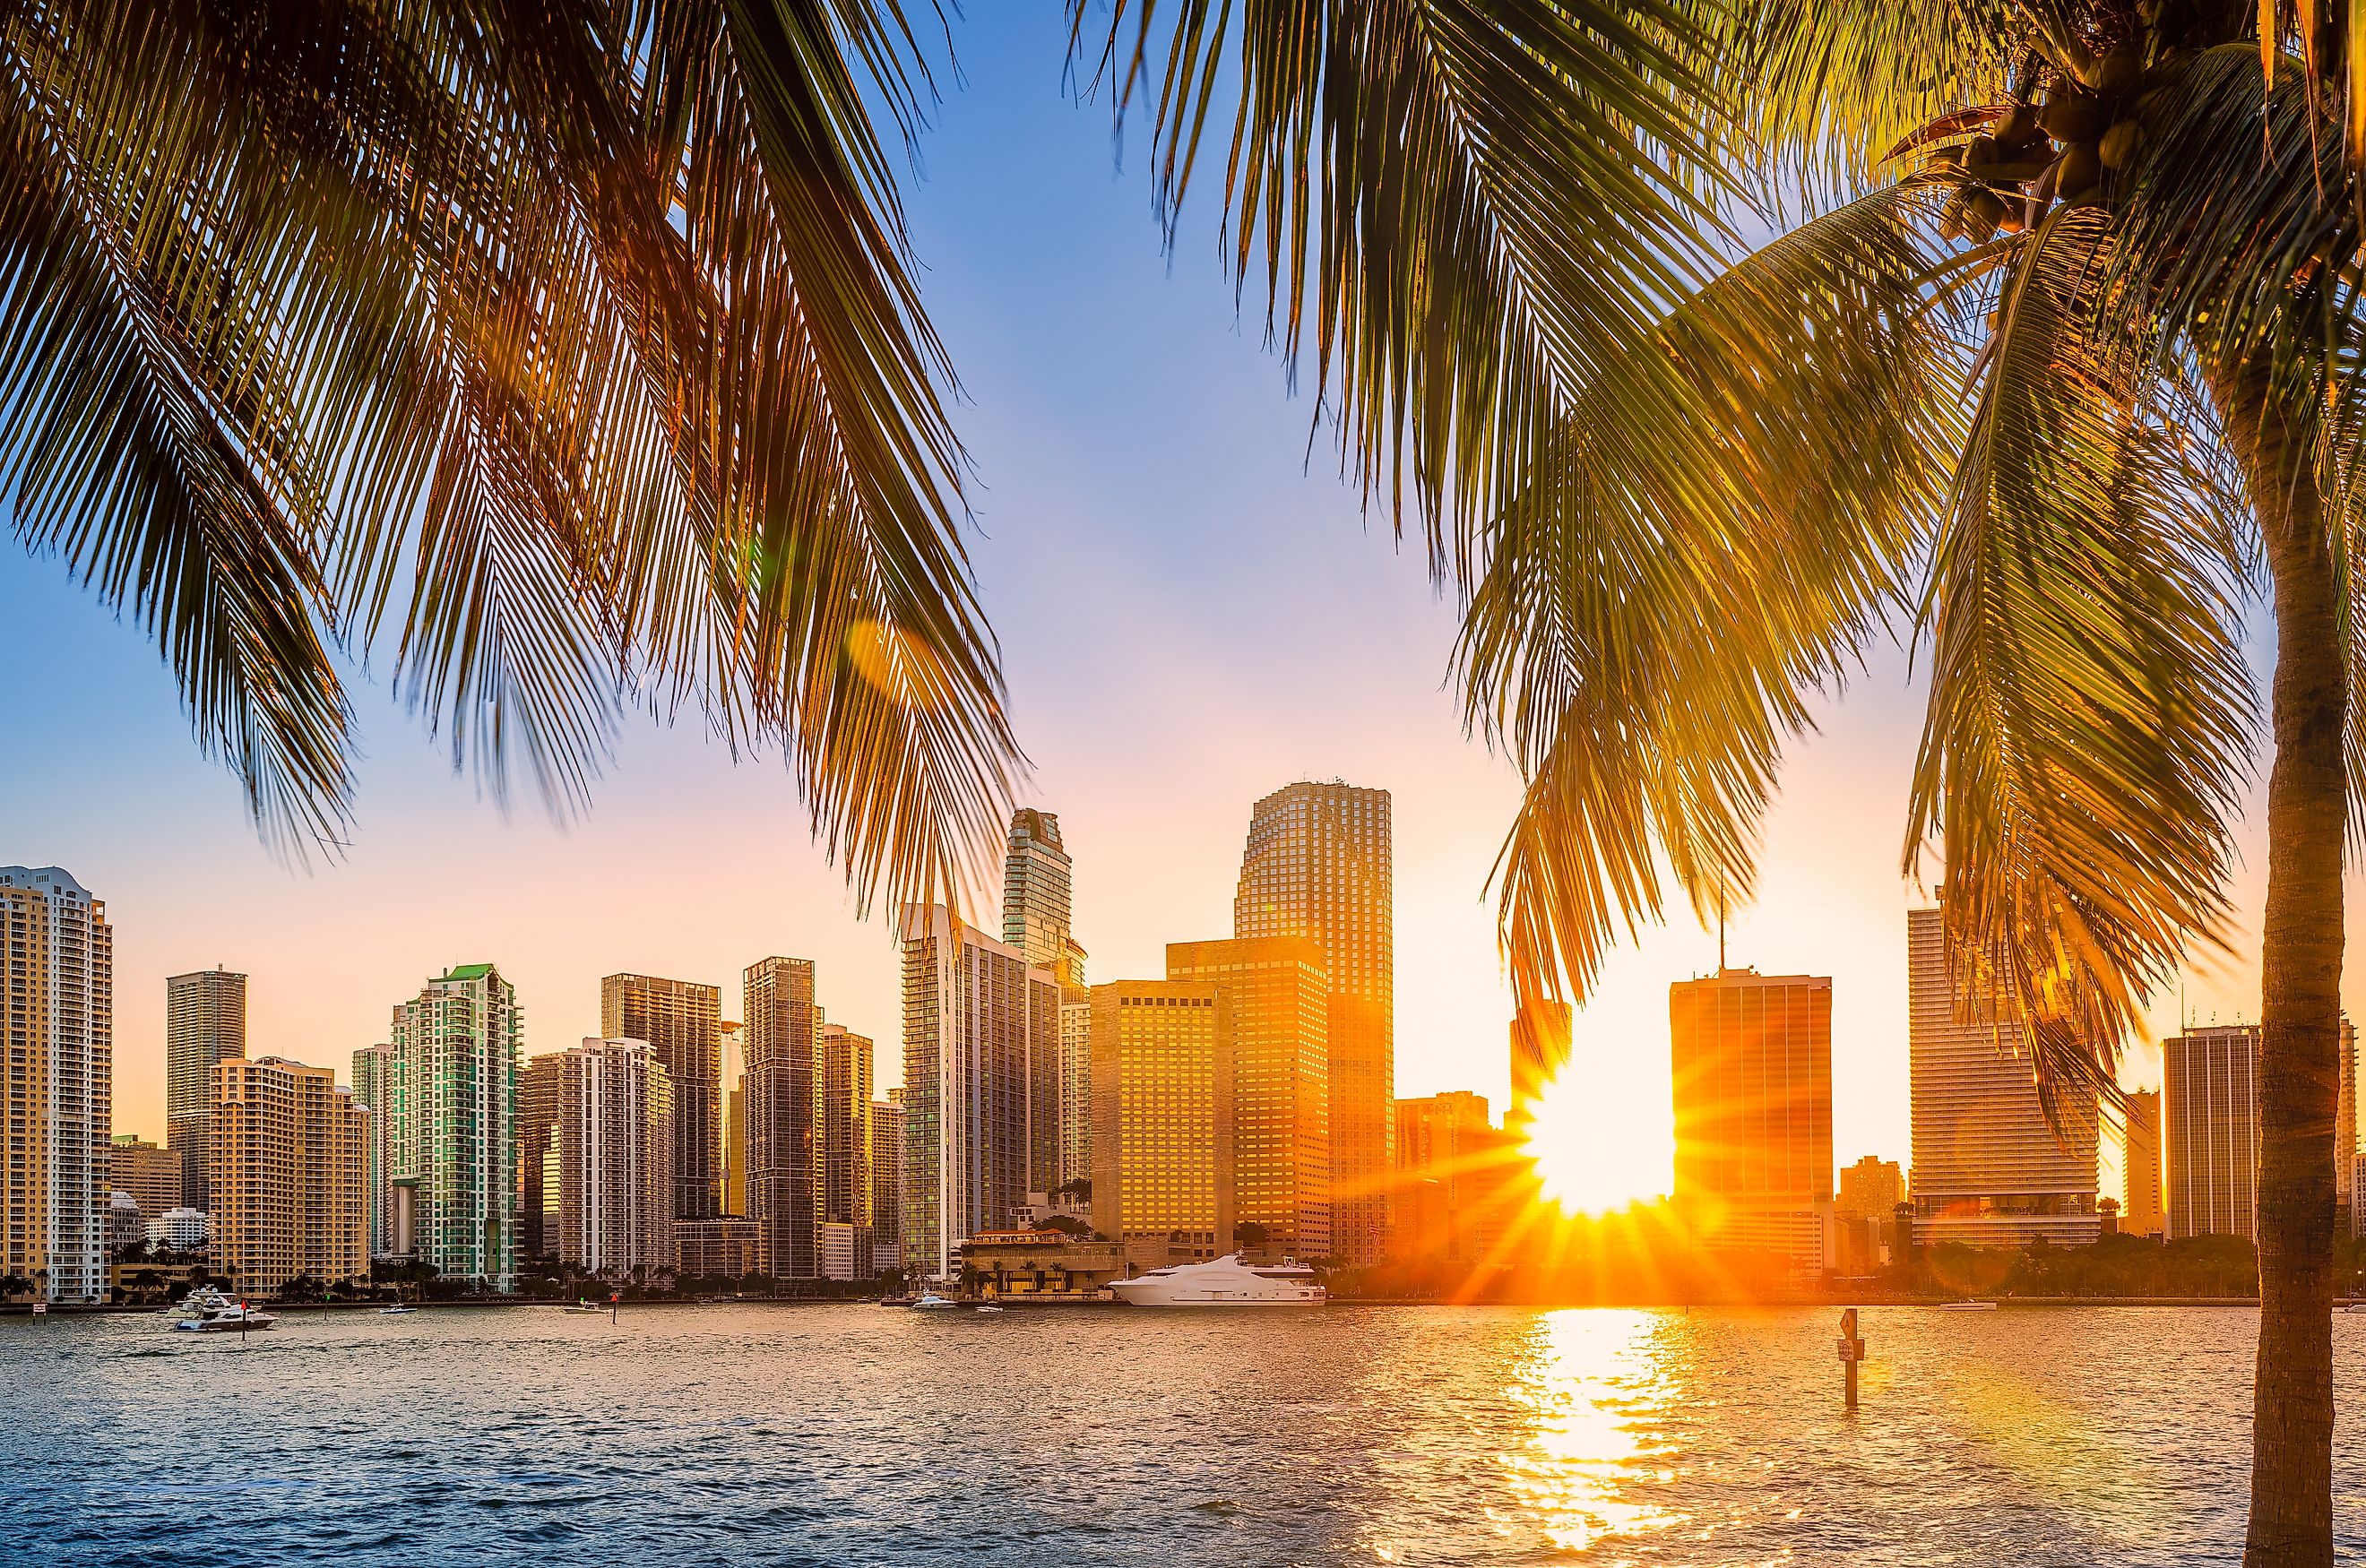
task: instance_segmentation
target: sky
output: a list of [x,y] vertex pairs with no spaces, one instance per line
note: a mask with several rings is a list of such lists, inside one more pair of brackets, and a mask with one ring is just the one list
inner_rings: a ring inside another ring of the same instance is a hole
[[[1252,801],[1290,779],[1341,778],[1395,796],[1398,1093],[1470,1089],[1504,1103],[1508,1002],[1486,881],[1519,781],[1463,731],[1447,674],[1454,616],[1338,473],[1335,454],[1218,265],[1212,185],[1200,192],[1172,257],[1162,253],[1142,158],[1121,158],[1105,106],[1065,95],[1060,7],[1043,5],[956,24],[959,66],[906,186],[924,294],[963,383],[954,419],[978,473],[971,549],[1033,770],[1020,801],[1057,812],[1076,866],[1076,922],[1093,980],[1163,976],[1165,942],[1229,935],[1234,880]],[[886,921],[860,922],[841,879],[810,843],[805,809],[778,762],[732,762],[693,722],[628,727],[586,816],[559,823],[527,800],[499,810],[378,685],[356,691],[366,750],[351,848],[338,863],[294,868],[257,841],[231,777],[200,756],[155,651],[91,600],[55,561],[0,553],[0,864],[62,865],[107,902],[116,932],[116,1128],[162,1136],[163,978],[219,963],[250,974],[250,1050],[344,1068],[355,1047],[383,1038],[389,1008],[452,963],[495,961],[520,990],[530,1052],[558,1049],[598,1030],[598,977],[625,969],[719,983],[734,1016],[740,969],[773,953],[814,958],[829,1017],[879,1039],[882,1087],[898,1081],[896,961]],[[1729,920],[1731,964],[1834,978],[1835,1153],[1909,1155],[1904,911],[1923,901],[1898,868],[1921,700],[1905,648],[1884,648],[1790,754],[1764,836],[1759,901]],[[1616,953],[1577,1022],[1575,1070],[1604,1126],[1667,1113],[1667,983],[1715,969],[1718,941],[1680,909]],[[2192,1017],[2257,1017],[2257,966],[2239,956],[2198,965],[2181,989]],[[2256,790],[2236,875],[2236,955],[2255,954],[2265,865]],[[2132,1087],[2158,1082],[2158,1051],[2140,1044],[2122,1071]],[[2156,997],[2155,1027],[2174,1028],[2180,990]]]

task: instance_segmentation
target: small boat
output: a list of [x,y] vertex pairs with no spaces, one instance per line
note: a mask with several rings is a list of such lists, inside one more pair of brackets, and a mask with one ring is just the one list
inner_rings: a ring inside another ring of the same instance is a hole
[[2366,1301],[2353,1301],[2339,1309],[2345,1313],[2359,1314],[2366,1314]]
[[1984,1300],[1962,1300],[1939,1303],[1939,1310],[1956,1311],[1989,1311],[1997,1310],[1997,1302]]
[[605,1315],[611,1310],[608,1306],[580,1299],[577,1303],[561,1308],[564,1313],[571,1315]]
[[1000,1313],[1005,1311],[1005,1307],[990,1303],[979,1305],[975,1310],[979,1313]]
[[276,1324],[276,1316],[239,1302],[229,1304],[200,1317],[184,1318],[175,1324],[175,1330],[198,1332],[241,1332],[251,1329],[266,1329]]
[[420,1311],[418,1307],[407,1305],[398,1304],[380,1307],[376,1314],[379,1316],[390,1316],[411,1315]]
[[957,1309],[959,1304],[930,1290],[922,1294],[911,1303],[911,1309],[920,1311],[949,1311]]

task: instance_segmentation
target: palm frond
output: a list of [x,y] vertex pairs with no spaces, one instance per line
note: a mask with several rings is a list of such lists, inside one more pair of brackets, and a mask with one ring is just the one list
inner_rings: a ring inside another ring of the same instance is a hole
[[2000,295],[1985,385],[1933,557],[1928,611],[1932,638],[1930,710],[1912,790],[1906,867],[1934,834],[1944,846],[1942,907],[1966,1015],[2020,1014],[2041,1096],[2053,1115],[2073,1084],[2111,1092],[2111,1066],[2149,987],[2167,978],[2189,942],[2223,936],[2228,823],[2245,784],[2254,739],[2252,696],[2236,638],[2243,563],[2212,545],[2243,532],[2204,476],[2191,477],[2145,375],[2149,344],[2097,336],[2097,294],[2107,268],[2105,214],[2061,208],[2021,249]]
[[[1749,892],[1757,823],[1783,742],[1807,723],[1806,691],[1842,678],[1891,603],[1942,491],[1948,340],[1922,297],[1929,264],[1915,233],[1921,193],[1892,188],[1838,210],[1751,256],[1687,301],[1593,385],[1558,432],[1547,462],[1494,525],[1457,656],[1471,723],[1507,750],[1529,783],[1497,868],[1504,939],[1518,990],[1583,994],[1615,931],[1661,913],[1662,857],[1696,909]],[[1672,364],[1688,398],[1681,424],[1661,422],[1656,398],[1631,398],[1628,369],[1648,385]]]
[[[1401,531],[1408,500],[1425,532],[1433,571],[1469,583],[1478,530],[1524,487],[1581,392],[1707,275],[1710,239],[1723,233],[1710,200],[1717,136],[1697,69],[1705,31],[1691,7],[1670,0],[1389,0],[1246,7],[1120,0],[1098,48],[1099,73],[1121,120],[1137,92],[1151,101],[1155,193],[1169,223],[1190,185],[1221,83],[1238,75],[1223,188],[1231,268],[1266,297],[1268,332],[1296,374],[1311,358],[1319,409],[1336,417],[1347,472],[1389,504]],[[1086,50],[1087,6],[1071,0],[1078,51]],[[1673,419],[1681,392],[1651,388]]]

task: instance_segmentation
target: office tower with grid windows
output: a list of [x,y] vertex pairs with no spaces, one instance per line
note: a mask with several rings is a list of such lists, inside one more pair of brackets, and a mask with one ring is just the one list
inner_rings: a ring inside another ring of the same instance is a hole
[[1046,1190],[1057,1174],[1061,988],[1053,969],[1030,964],[1023,950],[988,936],[940,905],[910,905],[901,916],[907,1130],[903,1190],[906,1267],[920,1279],[949,1279],[959,1247],[972,1235],[1013,1224],[1031,1190]]
[[0,1275],[27,1279],[39,1299],[62,1305],[99,1305],[107,1299],[106,1237],[111,1203],[112,931],[101,902],[60,868],[0,867],[0,1047],[5,1047],[6,1076],[0,1087]]
[[1171,981],[1213,986],[1227,998],[1232,1032],[1234,1214],[1235,1225],[1255,1224],[1263,1228],[1272,1248],[1289,1255],[1312,1259],[1331,1256],[1329,986],[1321,949],[1306,936],[1277,936],[1168,944],[1166,977]]
[[2243,1025],[2188,1029],[2163,1041],[2163,1145],[2167,1180],[2167,1235],[2171,1240],[2214,1234],[2252,1239],[2256,1234],[2258,1150],[2258,1070],[2260,1025]]
[[647,1042],[667,1074],[674,1100],[673,1207],[676,1218],[710,1219],[721,1212],[721,1189],[724,1178],[720,992],[714,985],[623,972],[602,980],[602,1036]]
[[1781,1257],[1798,1269],[1816,1271],[1832,1263],[1831,981],[1823,976],[1762,976],[1751,969],[1724,969],[1714,976],[1670,985],[1672,1100],[1675,1139],[1673,1203],[1704,1242]]
[[183,1206],[183,1170],[178,1154],[131,1133],[115,1133],[109,1149],[112,1190],[130,1194],[144,1220],[158,1217],[171,1209]]
[[555,1260],[558,1257],[558,1167],[556,1149],[564,1063],[563,1053],[549,1053],[527,1058],[519,1068],[515,1114],[518,1251],[521,1259]]
[[1387,1250],[1389,1182],[1393,1179],[1393,1004],[1391,798],[1386,790],[1332,783],[1297,782],[1261,799],[1254,808],[1235,896],[1234,937],[1297,936],[1311,939],[1322,953],[1329,986],[1326,1034],[1329,1073],[1330,1211],[1333,1254],[1353,1266],[1377,1261]]
[[336,1287],[367,1280],[369,1269],[366,1187],[369,1114],[332,1071],[271,1056],[250,1059],[241,1055],[217,1060],[208,1124],[212,1263],[243,1295],[276,1298],[292,1280],[306,1279],[321,1287]]
[[1091,987],[1094,1103],[1092,1220],[1094,1229],[1121,1245],[1128,1262],[1146,1268],[1222,1256],[1234,1248],[1234,1115],[1233,1024],[1224,993],[1214,985],[1162,981],[1120,981]]
[[748,1158],[746,1101],[746,1054],[743,1025],[736,1020],[721,1023],[721,1091],[723,1138],[721,1209],[725,1215],[744,1217],[748,1213]]
[[355,1101],[368,1112],[365,1160],[365,1211],[367,1250],[371,1257],[393,1256],[396,1250],[390,1232],[392,1195],[388,1177],[388,1135],[390,1119],[384,1112],[392,1086],[392,1045],[381,1043],[356,1049],[352,1055],[350,1084]]
[[218,969],[170,977],[166,981],[166,1146],[183,1156],[184,1200],[190,1207],[208,1209],[208,1160],[206,1139],[215,1081],[213,1069],[219,1061],[246,1055],[247,976]]
[[1908,928],[1912,1204],[1915,1243],[1923,1247],[1955,1241],[1980,1248],[2019,1250],[2041,1236],[2054,1246],[2089,1245],[2098,1238],[2107,1144],[2101,1107],[2094,1092],[2067,1085],[2060,1098],[2060,1136],[2043,1113],[2023,1041],[2021,1015],[2012,999],[1975,995],[1960,1009],[1940,910],[1933,908],[1910,911]]
[[904,1268],[902,1236],[904,1155],[906,1130],[903,1089],[889,1090],[886,1098],[872,1104],[871,1207],[873,1215],[873,1271],[879,1274]]
[[513,988],[490,963],[456,966],[428,982],[416,997],[394,1007],[386,1057],[376,1074],[382,1106],[371,1107],[383,1121],[381,1171],[386,1187],[388,1248],[435,1267],[441,1277],[504,1294],[513,1290],[517,1250],[516,1100],[524,1018]]

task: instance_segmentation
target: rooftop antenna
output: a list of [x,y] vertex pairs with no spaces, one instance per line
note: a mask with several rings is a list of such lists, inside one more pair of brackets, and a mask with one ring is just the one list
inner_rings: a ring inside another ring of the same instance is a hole
[[1718,910],[1718,969],[1721,976],[1727,969],[1726,924],[1726,885],[1724,873],[1721,868],[1719,878]]

